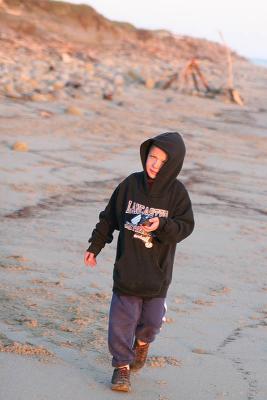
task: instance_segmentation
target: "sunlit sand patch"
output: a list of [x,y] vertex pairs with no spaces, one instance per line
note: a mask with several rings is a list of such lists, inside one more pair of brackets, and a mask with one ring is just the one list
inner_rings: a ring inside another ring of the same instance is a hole
[[181,297],[175,297],[174,303],[175,302],[177,304],[184,304],[185,303],[185,299]]
[[66,302],[69,303],[73,304],[74,303],[78,302],[79,300],[78,296],[72,295],[70,296],[66,296]]
[[42,285],[48,287],[63,287],[63,284],[59,281],[54,281],[56,282],[50,281],[48,281],[40,279],[33,279],[32,278],[31,283],[37,285]]
[[19,255],[10,255],[5,258],[9,260],[8,263],[3,262],[0,264],[0,268],[1,268],[4,270],[17,272],[20,271],[28,271],[32,270],[28,265],[24,265],[29,261],[29,259],[23,256]]
[[59,328],[59,330],[63,332],[67,332],[71,333],[73,332],[73,328],[72,330],[69,326],[65,325],[61,325]]
[[20,264],[19,266],[3,264],[0,264],[0,268],[7,271],[19,272],[20,271],[29,271],[32,269],[26,266],[22,266]]
[[25,325],[29,328],[33,329],[38,327],[38,321],[36,320],[30,320],[26,322]]
[[108,352],[108,349],[105,353],[98,355],[95,359],[96,362],[102,365],[106,365],[107,366],[111,364],[111,357]]
[[19,255],[11,255],[6,258],[10,259],[8,258],[13,259],[14,259],[19,262],[28,262],[29,260],[29,259],[23,256]]
[[209,301],[202,299],[197,299],[193,301],[193,303],[198,305],[205,306],[213,306],[215,303],[213,301]]
[[90,285],[91,288],[100,289],[100,285],[94,282],[93,281]]
[[211,290],[211,292],[209,293],[212,297],[213,296],[228,294],[230,292],[231,292],[232,289],[224,286],[222,286]]
[[71,349],[75,348],[79,348],[79,346],[75,343],[67,340],[67,341],[56,342],[58,346],[59,345],[61,347]]
[[74,318],[71,322],[81,328],[84,328],[88,326],[92,323],[96,321],[95,320],[94,318],[87,318],[83,317],[85,318]]
[[178,308],[170,307],[169,309],[174,312],[178,314],[185,314],[183,315],[189,314],[193,311],[196,311],[197,309],[197,308],[189,310],[182,309],[177,307]]
[[175,358],[176,357],[162,356],[151,356],[149,357],[148,357],[146,362],[146,366],[156,368],[162,368],[167,366],[168,365],[179,367],[183,366],[182,365],[182,361]]
[[34,356],[39,358],[43,358],[45,359],[54,357],[54,354],[49,351],[45,348],[40,346],[36,346],[32,344],[28,343],[22,343],[10,340],[6,337],[2,335],[0,335],[0,352],[13,353],[24,356]]
[[174,323],[175,320],[173,318],[169,317],[167,317],[164,322],[168,324],[170,324]]
[[106,349],[106,344],[107,340],[106,336],[103,335],[103,332],[100,332],[98,329],[97,335],[93,336],[89,336],[88,341],[89,347],[94,350],[98,350],[98,351],[102,352],[105,347]]
[[167,384],[167,381],[163,380],[157,380],[156,383],[161,386],[163,386]]
[[107,303],[110,299],[110,293],[97,292],[97,293],[87,295],[87,299],[91,302],[96,303]]
[[10,188],[17,192],[36,193],[36,187],[34,185],[26,184],[17,184],[12,183],[14,184],[10,184]]
[[202,348],[194,348],[192,351],[193,353],[203,355],[207,354],[211,354],[210,352]]
[[19,293],[22,297],[24,292],[26,296],[33,295],[34,295],[40,298],[48,300],[52,300],[55,298],[55,294],[49,291],[47,291],[47,289],[43,287],[38,287],[40,288],[22,288],[18,289]]

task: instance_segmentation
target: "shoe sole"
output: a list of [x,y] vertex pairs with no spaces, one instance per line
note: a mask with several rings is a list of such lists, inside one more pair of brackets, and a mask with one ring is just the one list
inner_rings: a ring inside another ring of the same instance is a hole
[[131,390],[131,388],[127,386],[119,385],[111,385],[111,390],[117,391],[130,392]]

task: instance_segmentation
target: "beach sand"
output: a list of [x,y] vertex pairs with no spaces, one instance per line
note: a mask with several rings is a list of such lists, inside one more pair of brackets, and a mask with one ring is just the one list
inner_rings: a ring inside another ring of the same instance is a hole
[[[242,107],[216,99],[209,99],[182,94],[176,91],[129,86],[111,102],[94,96],[43,102],[16,100],[5,97],[0,98],[1,253],[0,268],[0,400],[115,399],[122,396],[109,390],[112,371],[107,345],[107,325],[117,233],[111,245],[107,245],[100,255],[95,270],[83,266],[83,254],[87,246],[87,241],[101,211],[118,183],[129,173],[140,170],[139,145],[146,138],[165,131],[180,131],[186,143],[187,154],[181,179],[189,190],[195,214],[196,226],[194,233],[177,247],[172,285],[169,290],[167,319],[157,339],[151,346],[148,362],[142,371],[132,375],[133,392],[128,395],[130,399],[163,400],[265,400],[267,396],[266,364],[267,302],[266,252],[267,234],[266,182],[267,170],[267,113],[267,69],[242,63],[236,81],[246,104]],[[16,151],[13,146],[17,142],[24,142],[24,151]],[[65,113],[69,106],[76,107],[82,113]]]

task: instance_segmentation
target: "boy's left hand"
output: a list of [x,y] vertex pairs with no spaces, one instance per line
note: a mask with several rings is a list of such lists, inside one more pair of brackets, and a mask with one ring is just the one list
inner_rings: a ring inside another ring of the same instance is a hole
[[157,217],[153,217],[148,220],[150,223],[150,225],[142,225],[143,230],[147,232],[151,232],[156,230],[159,226],[159,218]]

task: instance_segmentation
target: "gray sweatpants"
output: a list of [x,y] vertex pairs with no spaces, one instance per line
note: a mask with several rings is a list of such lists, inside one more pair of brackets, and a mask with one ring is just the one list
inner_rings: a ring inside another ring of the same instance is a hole
[[165,298],[156,298],[148,299],[134,296],[120,295],[113,293],[110,308],[109,319],[108,342],[110,352],[113,357],[112,360],[112,365],[115,367],[131,364],[134,358],[133,345],[135,338],[147,343],[151,343],[159,332],[163,322],[163,318],[166,312]]

